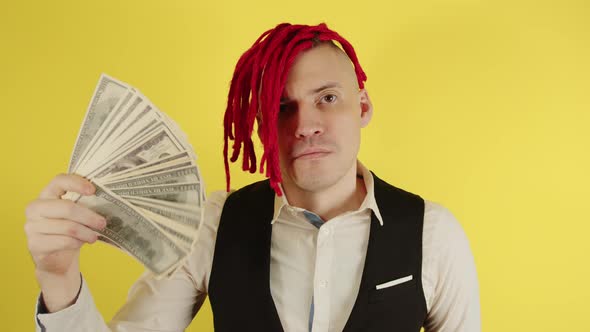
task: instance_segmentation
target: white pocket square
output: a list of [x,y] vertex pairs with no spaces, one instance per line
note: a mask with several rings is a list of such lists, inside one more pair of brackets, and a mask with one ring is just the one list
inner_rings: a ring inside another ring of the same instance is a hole
[[378,290],[394,286],[402,283],[407,282],[413,279],[413,277],[412,275],[408,275],[408,276],[400,278],[384,283],[377,285],[376,288]]

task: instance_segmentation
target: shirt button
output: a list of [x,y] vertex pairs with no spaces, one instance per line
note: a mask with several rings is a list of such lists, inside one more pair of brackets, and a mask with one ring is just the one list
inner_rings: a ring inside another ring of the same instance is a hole
[[322,227],[321,230],[322,233],[323,231],[323,234],[327,236],[328,235],[330,234],[331,230],[329,227]]
[[328,282],[326,281],[321,281],[320,284],[320,288],[326,288],[328,284]]

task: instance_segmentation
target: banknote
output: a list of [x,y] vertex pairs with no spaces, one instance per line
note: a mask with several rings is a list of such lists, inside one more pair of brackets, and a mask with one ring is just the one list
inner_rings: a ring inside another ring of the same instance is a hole
[[196,161],[197,157],[187,135],[181,130],[179,125],[157,107],[135,87],[104,74],[99,79],[77,137],[68,168],[69,172],[81,175],[92,181],[97,189],[95,195],[85,196],[70,192],[62,196],[92,209],[107,218],[107,227],[98,235],[100,240],[132,256],[158,277],[170,277],[184,262],[193,248],[204,213],[203,206],[205,199],[203,180]]
[[93,178],[101,178],[107,175],[122,171],[143,164],[176,154],[184,150],[183,146],[177,144],[176,140],[172,138],[172,134],[167,130],[163,129],[133,146],[105,161],[96,169],[87,173],[85,171],[80,174]]
[[119,172],[110,174],[101,178],[105,183],[118,181],[122,179],[159,172],[163,169],[167,169],[172,166],[177,167],[183,167],[195,165],[194,161],[189,158],[189,154],[185,151],[169,156],[150,162],[136,166],[130,168]]
[[195,213],[199,213],[201,210],[201,206],[187,205],[182,203],[178,203],[145,197],[135,196],[123,196],[124,198],[131,201],[135,204],[136,201],[141,201],[141,202],[156,206],[160,206],[167,209],[177,210],[183,212],[189,213],[190,214]]
[[119,189],[149,185],[166,184],[191,183],[198,183],[199,181],[198,168],[194,165],[177,168],[179,167],[171,166],[167,169],[155,173],[130,177],[126,179],[110,182],[105,182],[105,185],[110,189]]
[[166,201],[185,204],[187,205],[200,206],[200,183],[182,183],[180,184],[170,184],[135,187],[119,189],[113,189],[113,192],[118,195],[127,196],[131,196],[146,197]]
[[202,216],[199,208],[192,209],[187,209],[159,203],[153,203],[145,199],[145,198],[129,196],[122,196],[126,199],[133,205],[135,206],[167,218],[174,221],[178,224],[185,225],[197,229],[200,224]]
[[178,224],[173,220],[167,218],[156,214],[148,210],[138,208],[139,211],[153,221],[155,225],[181,248],[185,251],[189,251],[193,243],[196,238],[195,234],[197,230]]
[[94,136],[91,141],[86,147],[84,151],[80,157],[78,163],[74,166],[77,168],[81,167],[87,160],[92,158],[92,154],[93,155],[97,148],[103,147],[102,142],[105,135],[105,131],[111,128],[117,124],[117,116],[126,106],[135,92],[134,88],[130,88],[123,97],[119,99],[117,103],[109,113],[97,132]]
[[99,233],[112,241],[136,258],[157,275],[162,275],[169,271],[185,254],[170,238],[155,227],[152,222],[131,205],[106,188],[96,185],[96,193],[92,196],[82,196],[78,202],[104,216],[107,221],[107,227]]
[[81,155],[98,131],[109,113],[129,89],[127,85],[115,79],[103,74],[100,79],[90,103],[72,153],[70,161],[70,172],[75,168]]

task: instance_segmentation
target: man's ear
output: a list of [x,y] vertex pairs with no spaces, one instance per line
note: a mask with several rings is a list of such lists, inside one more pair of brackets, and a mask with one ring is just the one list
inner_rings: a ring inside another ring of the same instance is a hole
[[361,128],[362,128],[366,127],[369,123],[372,117],[373,113],[373,107],[366,89],[361,89],[359,91],[361,114]]

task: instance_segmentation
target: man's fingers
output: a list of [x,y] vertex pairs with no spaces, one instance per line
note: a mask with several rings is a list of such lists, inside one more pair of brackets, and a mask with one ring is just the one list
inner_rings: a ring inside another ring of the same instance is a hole
[[52,219],[59,219],[70,220],[94,229],[103,229],[106,225],[106,220],[102,216],[86,207],[68,200],[56,199],[49,199],[47,200],[38,200],[29,204],[26,209],[26,215],[28,220],[37,220],[45,218]]
[[48,235],[36,233],[36,235],[28,237],[28,246],[30,251],[33,256],[40,255],[39,257],[62,251],[69,250],[76,250],[80,249],[85,242],[69,236],[61,235]]
[[42,235],[47,235],[51,236],[56,235],[70,237],[82,242],[93,243],[97,240],[98,234],[93,230],[81,224],[67,220],[51,219],[45,219],[42,220],[25,223],[25,232],[30,237],[34,237]]
[[74,192],[85,195],[92,195],[95,191],[95,187],[91,182],[84,178],[78,175],[74,174],[60,174],[55,177],[41,192],[39,198],[42,199],[58,199],[68,191]]

